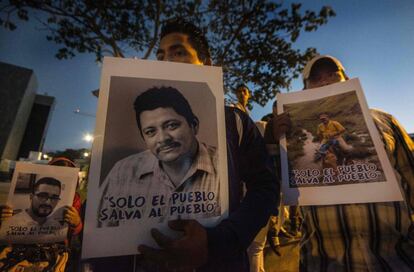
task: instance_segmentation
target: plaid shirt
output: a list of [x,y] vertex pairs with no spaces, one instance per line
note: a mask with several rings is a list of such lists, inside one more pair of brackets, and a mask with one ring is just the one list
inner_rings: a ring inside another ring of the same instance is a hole
[[391,115],[378,110],[371,110],[371,114],[378,129],[381,133],[382,139],[389,158],[395,170],[404,194],[405,202],[392,202],[301,207],[305,219],[304,232],[301,248],[301,270],[306,271],[414,271],[414,219],[413,215],[414,199],[414,144],[397,120]]

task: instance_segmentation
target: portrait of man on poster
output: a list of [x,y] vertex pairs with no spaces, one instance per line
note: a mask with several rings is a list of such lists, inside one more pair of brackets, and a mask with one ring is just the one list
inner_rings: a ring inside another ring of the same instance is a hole
[[[132,195],[135,208],[141,208],[140,214],[133,215],[132,219],[146,218],[150,217],[151,205],[164,203],[166,207],[182,204],[189,202],[193,199],[206,199],[209,205],[207,210],[198,205],[185,210],[197,216],[206,217],[220,215],[219,194],[219,181],[216,164],[218,160],[216,149],[217,148],[198,141],[199,120],[193,112],[187,99],[176,89],[172,87],[153,87],[138,95],[135,100],[134,107],[138,129],[147,149],[120,160],[114,165],[104,181],[107,187],[102,197],[99,221],[107,226],[118,226],[127,216],[120,211],[119,199],[129,199]],[[168,217],[166,213],[171,212],[167,207],[162,213]],[[184,203],[179,203],[179,198]],[[170,216],[178,215],[169,213]]]
[[30,208],[21,211],[17,211],[17,213],[2,223],[2,229],[7,229],[7,226],[25,226],[29,227],[39,226],[43,228],[48,227],[57,228],[61,228],[63,224],[63,217],[60,221],[52,215],[58,203],[59,203],[62,186],[60,181],[51,177],[43,177],[36,181],[33,187],[33,191],[30,195]]

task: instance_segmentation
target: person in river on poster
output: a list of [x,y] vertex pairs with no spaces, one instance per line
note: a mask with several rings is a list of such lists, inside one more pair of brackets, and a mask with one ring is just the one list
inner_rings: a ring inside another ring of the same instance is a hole
[[339,155],[343,155],[349,148],[344,139],[343,135],[346,130],[342,124],[337,121],[330,119],[330,114],[327,112],[323,112],[319,114],[319,119],[321,122],[317,128],[317,134],[319,139],[321,143],[320,147],[316,155],[316,159],[325,158],[328,152],[334,153],[336,158]]

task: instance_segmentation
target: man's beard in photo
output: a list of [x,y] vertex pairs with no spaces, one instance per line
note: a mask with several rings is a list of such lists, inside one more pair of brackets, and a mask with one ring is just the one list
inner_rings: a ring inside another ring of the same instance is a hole
[[[53,211],[53,207],[50,205],[46,204],[42,204],[36,209],[32,209],[33,212],[36,216],[41,217],[45,217],[49,216],[52,212]],[[41,210],[45,210],[46,209],[49,211],[45,212],[40,212]]]

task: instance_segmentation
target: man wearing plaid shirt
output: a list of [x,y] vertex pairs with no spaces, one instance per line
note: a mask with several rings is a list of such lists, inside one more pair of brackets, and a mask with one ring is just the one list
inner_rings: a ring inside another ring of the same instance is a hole
[[[371,114],[380,134],[389,158],[398,178],[404,197],[404,201],[398,202],[368,203],[301,207],[304,215],[303,243],[301,247],[301,271],[414,271],[414,227],[413,218],[414,196],[414,144],[404,129],[392,115],[379,110],[371,110]],[[305,66],[303,74],[305,89],[315,88],[347,80],[342,64],[335,58],[328,56],[317,56]]]

